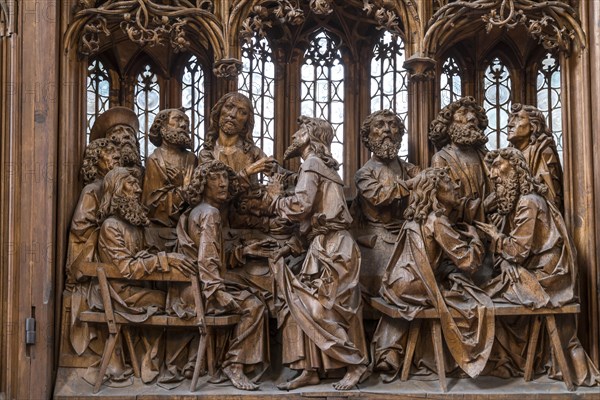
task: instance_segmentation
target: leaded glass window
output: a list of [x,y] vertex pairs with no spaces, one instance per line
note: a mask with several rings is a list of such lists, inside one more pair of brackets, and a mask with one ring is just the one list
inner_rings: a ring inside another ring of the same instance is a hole
[[97,117],[104,112],[108,110],[109,106],[110,78],[107,71],[101,61],[97,60],[92,60],[88,68],[86,89],[87,105],[86,115],[87,119],[86,142],[89,142],[89,136],[92,127]]
[[[396,112],[400,116],[408,130],[408,76],[407,71],[402,67],[405,60],[405,47],[401,38],[386,31],[375,45],[373,51],[373,57],[371,63],[371,113],[383,109],[390,109]],[[399,154],[405,158],[408,154],[407,140],[404,139]]]
[[203,70],[196,56],[192,56],[185,66],[182,78],[182,100],[181,104],[190,120],[190,129],[192,133],[192,137],[193,143],[192,147],[196,153],[198,153],[204,137],[205,107],[205,86]]
[[274,130],[275,100],[274,96],[275,86],[275,67],[273,61],[273,55],[266,38],[259,39],[255,36],[250,43],[245,43],[242,47],[242,60],[243,66],[238,82],[240,92],[246,95],[250,99],[254,109],[255,117],[255,122],[253,136],[255,144],[263,150],[268,155],[274,155]]
[[559,157],[562,163],[563,157],[562,111],[561,94],[560,65],[558,61],[552,54],[548,53],[541,63],[537,76],[537,107],[546,117],[548,127],[554,135]]
[[489,123],[486,133],[489,139],[487,148],[496,149],[508,146],[507,133],[508,118],[510,114],[511,101],[511,82],[510,73],[508,69],[497,56],[492,61],[485,71],[484,80],[484,108],[488,117]]
[[335,159],[342,164],[338,173],[343,177],[344,147],[344,134],[343,130],[344,112],[344,67],[338,43],[325,31],[321,31],[314,37],[304,55],[304,62],[301,68],[301,115],[325,119],[332,124],[334,131],[334,137],[332,145],[332,154]]
[[449,57],[444,63],[442,67],[440,79],[440,107],[443,108],[446,106],[462,97],[462,90],[461,71],[459,65],[453,57]]
[[148,136],[150,128],[159,110],[160,102],[160,89],[156,74],[151,69],[151,65],[145,65],[143,72],[137,75],[134,97],[134,110],[139,119],[140,127],[139,137],[141,156],[143,160],[153,152],[155,147],[149,140]]

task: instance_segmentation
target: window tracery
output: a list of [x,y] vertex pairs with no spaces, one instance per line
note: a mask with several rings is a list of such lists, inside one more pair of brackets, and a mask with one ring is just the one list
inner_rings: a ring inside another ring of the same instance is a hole
[[159,111],[160,103],[160,88],[158,82],[157,76],[152,70],[149,64],[144,67],[142,72],[137,75],[134,94],[134,111],[138,117],[140,124],[140,129],[139,136],[141,156],[143,160],[153,152],[155,147],[149,140],[149,131],[155,117]]
[[456,60],[452,57],[448,57],[442,66],[440,78],[440,109],[459,99],[462,95],[462,81],[460,68]]
[[[371,112],[384,109],[393,109],[400,117],[408,130],[408,72],[402,67],[405,60],[405,47],[401,37],[397,35],[393,35],[386,31],[375,45],[373,49],[373,57],[371,61]],[[407,141],[404,139],[399,155],[405,157],[408,155]]]
[[239,92],[248,96],[254,108],[255,118],[253,137],[255,144],[259,147],[268,155],[274,154],[275,108],[275,65],[273,61],[273,54],[266,38],[259,38],[255,36],[242,46],[242,71],[238,79]]
[[507,135],[507,127],[512,99],[511,79],[509,70],[499,57],[495,57],[490,63],[486,69],[484,75],[484,97],[483,106],[486,111],[489,122],[486,134],[489,139],[487,146],[491,149],[503,148],[508,146]]
[[345,98],[344,87],[344,80],[345,72],[341,54],[338,43],[325,31],[321,31],[315,35],[304,55],[304,61],[301,67],[301,114],[308,116],[325,119],[333,125],[334,137],[331,148],[333,157],[342,164],[338,173],[344,177],[343,168],[345,159],[344,138],[344,102]]
[[89,136],[92,127],[97,117],[109,108],[110,77],[106,68],[100,60],[95,59],[90,62],[88,68],[87,75],[86,96],[87,100],[86,113],[87,126],[86,131],[86,143],[89,142]]
[[559,157],[562,163],[563,156],[562,110],[561,93],[560,65],[559,62],[551,53],[547,53],[541,62],[537,74],[537,107],[545,116],[547,121],[548,127],[553,134],[556,144]]
[[182,79],[181,103],[190,121],[190,129],[192,133],[192,148],[195,153],[198,153],[204,137],[205,107],[205,81],[202,67],[195,55],[189,59],[184,68]]

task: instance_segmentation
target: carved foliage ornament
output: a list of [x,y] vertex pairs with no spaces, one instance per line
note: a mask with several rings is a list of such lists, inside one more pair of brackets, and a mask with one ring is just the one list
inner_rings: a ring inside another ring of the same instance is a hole
[[479,18],[484,23],[488,34],[492,29],[499,28],[511,29],[519,25],[525,26],[529,34],[548,50],[555,49],[562,51],[570,52],[573,41],[576,40],[581,46],[585,46],[585,37],[578,17],[574,8],[565,1],[503,0],[477,0],[473,1],[456,1],[445,4],[435,13],[430,22],[425,37],[425,47],[430,54],[435,53],[435,48],[443,44],[450,37],[449,30],[456,31],[473,21],[474,18]]
[[130,40],[142,46],[147,45],[152,46],[167,43],[177,52],[187,49],[190,44],[184,26],[194,30],[208,32],[209,39],[218,36],[211,44],[218,50],[221,46],[219,23],[212,11],[212,0],[174,0],[170,6],[155,0],[109,0],[96,7],[96,0],[80,0],[74,10],[75,16],[66,34],[67,51],[72,45],[74,40],[78,40],[78,51],[80,55],[87,56],[95,54],[99,49],[101,35],[110,36],[109,24],[117,23]]
[[[263,0],[254,6],[249,16],[243,21],[240,33],[240,38],[248,44],[256,34],[262,38],[266,37],[266,29],[271,28],[275,20],[282,24],[288,24],[294,26],[301,25],[306,19],[305,13],[301,6],[302,2],[300,1],[293,2],[289,0]],[[374,19],[378,25],[378,29],[384,29],[395,35],[401,34],[400,19],[392,4],[394,2],[375,0],[363,0],[363,10],[366,14]],[[311,12],[318,15],[330,15],[333,11],[333,0],[310,0],[309,7]]]
[[12,1],[0,0],[0,37],[10,36],[14,31],[14,8],[16,5],[14,0]]

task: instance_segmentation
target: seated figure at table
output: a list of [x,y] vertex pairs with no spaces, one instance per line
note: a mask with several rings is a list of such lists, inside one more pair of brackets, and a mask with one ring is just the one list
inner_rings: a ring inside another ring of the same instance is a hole
[[[245,371],[260,364],[269,365],[266,318],[266,306],[250,289],[240,284],[228,281],[222,277],[228,262],[235,257],[225,252],[222,231],[224,223],[220,211],[228,206],[228,201],[233,193],[237,178],[233,170],[220,161],[214,160],[200,164],[194,171],[186,196],[193,207],[182,215],[177,226],[177,250],[195,260],[202,285],[203,295],[206,301],[206,314],[236,313],[241,315],[241,319],[234,328],[226,347],[226,352],[222,366],[222,372],[236,388],[244,390],[254,390],[259,387],[247,377]],[[188,287],[177,297],[173,297],[169,306],[172,311],[183,317],[189,316],[193,311],[193,297]],[[245,247],[239,247],[231,250],[240,258],[245,255],[267,256],[269,249],[261,247],[266,243],[257,241]],[[187,365],[194,366],[194,360],[189,358]]]
[[[433,308],[439,313],[442,331],[449,351],[460,368],[471,377],[477,377],[484,368],[494,340],[494,315],[492,300],[470,280],[470,275],[480,268],[484,253],[483,245],[474,227],[452,219],[452,211],[460,202],[458,187],[449,176],[447,168],[428,168],[411,180],[412,188],[408,207],[405,213],[406,222],[400,232],[395,250],[384,274],[380,293],[384,300],[398,308],[404,319],[393,319],[383,316],[374,335],[372,346],[375,369],[393,374],[398,373],[405,357],[409,323],[419,312],[427,308]],[[430,369],[435,370],[430,342],[421,340],[421,348],[417,350],[418,358]],[[459,310],[469,318],[452,317],[449,309]]]
[[421,169],[401,159],[398,155],[405,129],[401,119],[392,110],[381,110],[373,113],[366,118],[360,129],[361,140],[367,149],[372,152],[372,157],[355,173],[355,183],[358,191],[353,206],[355,217],[353,232],[361,249],[361,284],[363,291],[375,296],[379,289],[384,269],[391,255],[396,238],[401,225],[404,221],[403,216],[409,193],[406,181],[416,175]]
[[173,245],[176,238],[175,231],[180,214],[189,206],[184,197],[184,191],[191,178],[193,170],[197,163],[197,158],[189,149],[192,144],[189,129],[189,118],[181,109],[165,109],[158,113],[150,129],[149,139],[157,147],[147,159],[143,185],[142,202],[148,209],[148,216],[150,223],[146,233],[147,242],[162,251],[169,249],[169,244]]
[[[254,144],[252,135],[255,121],[253,107],[249,98],[241,93],[231,92],[222,96],[210,111],[210,125],[199,158],[200,163],[216,160],[223,162],[236,173],[239,190],[227,209],[221,210],[223,220],[228,222],[224,235],[226,249],[241,242],[264,238],[271,234],[284,241],[290,236],[291,227],[281,219],[269,214],[267,207],[262,204],[263,191],[258,178],[259,173],[267,174],[276,173],[288,177],[291,173],[278,166],[275,159],[266,155],[263,150]],[[250,258],[239,263],[240,268],[230,269],[226,274],[228,279],[250,286],[258,290],[271,312],[275,313],[275,304],[272,291],[273,281],[268,264],[265,260]]]
[[[543,197],[547,187],[533,176],[522,153],[513,147],[491,151],[486,157],[498,200],[498,211],[502,216],[501,229],[489,224],[477,223],[478,228],[491,238],[491,249],[495,255],[495,264],[499,271],[497,276],[487,283],[485,290],[495,301],[523,305],[530,308],[559,307],[576,301],[576,279],[577,273],[575,249],[560,212],[554,203]],[[527,342],[530,317],[524,316],[513,321],[506,319],[502,320],[503,326],[499,326],[499,334],[491,359],[490,372],[507,376],[522,374],[524,348]],[[568,362],[574,373],[575,383],[579,385],[600,384],[600,374],[585,352],[576,335],[576,318],[574,314],[556,315],[562,346],[568,350]],[[550,372],[556,371],[554,364]]]
[[[176,269],[187,275],[195,273],[194,263],[181,254],[173,253],[152,254],[146,250],[143,227],[149,223],[145,209],[141,203],[141,190],[138,180],[128,168],[116,167],[104,176],[102,200],[98,212],[98,220],[102,223],[98,239],[98,257],[100,262],[113,265],[120,271],[123,279],[110,281],[115,313],[133,321],[164,311],[166,294],[162,291],[148,288],[138,281],[131,281],[131,279],[141,279],[152,272]],[[149,383],[157,377],[162,363],[160,348],[160,331],[149,330],[141,333],[148,340],[142,340],[146,348],[142,351],[141,378],[144,383]],[[91,310],[104,310],[103,301],[96,285],[87,298]],[[111,360],[112,363],[119,360]]]

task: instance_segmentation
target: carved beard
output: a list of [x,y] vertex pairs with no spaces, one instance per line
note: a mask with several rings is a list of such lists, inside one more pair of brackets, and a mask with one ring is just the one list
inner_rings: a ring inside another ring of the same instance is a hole
[[121,166],[126,167],[136,166],[141,165],[140,156],[136,146],[129,142],[125,142],[120,148],[120,152],[121,156],[120,160]]
[[502,215],[508,215],[515,207],[517,198],[519,194],[519,183],[514,174],[511,174],[510,176],[496,180],[495,184],[495,188],[497,195],[497,201],[498,213]]
[[114,212],[120,217],[134,226],[146,226],[149,224],[149,220],[147,216],[147,210],[140,202],[139,197],[129,197],[114,195],[112,201],[112,207]]
[[484,134],[477,126],[472,123],[467,123],[465,124],[453,122],[448,128],[448,133],[450,137],[452,142],[458,145],[465,146],[473,146],[478,147],[483,145],[487,143],[488,139]]
[[302,155],[302,150],[303,152],[304,146],[308,143],[298,140],[294,140],[286,150],[284,154],[284,160],[287,160]]
[[175,129],[168,127],[163,127],[161,131],[162,138],[169,143],[174,145],[181,146],[185,148],[192,148],[192,142],[190,134],[187,130],[181,129]]
[[395,140],[393,137],[385,136],[378,139],[369,139],[369,144],[372,152],[378,157],[384,160],[391,161],[398,157],[398,153],[401,146],[401,138],[399,134]]

